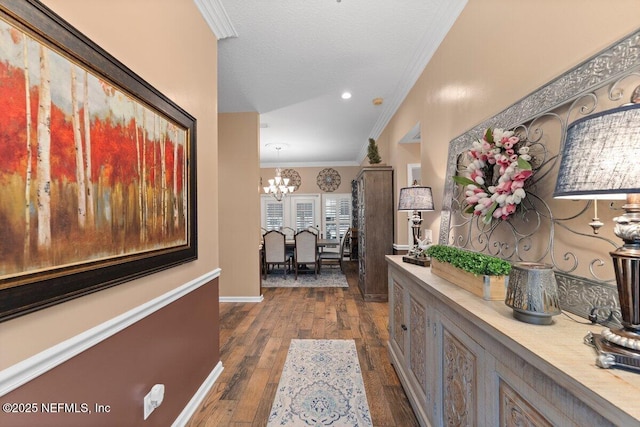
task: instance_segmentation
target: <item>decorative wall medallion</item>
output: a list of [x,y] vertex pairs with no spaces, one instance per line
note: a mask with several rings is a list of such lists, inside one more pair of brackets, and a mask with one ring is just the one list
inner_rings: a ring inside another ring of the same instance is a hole
[[317,184],[322,191],[328,192],[332,192],[336,190],[339,186],[341,182],[341,178],[339,172],[332,168],[326,168],[319,172],[317,179]]
[[284,178],[289,178],[290,180],[289,185],[291,185],[295,187],[295,188],[294,192],[298,190],[301,184],[301,178],[298,172],[294,169],[282,169],[281,172],[281,176]]

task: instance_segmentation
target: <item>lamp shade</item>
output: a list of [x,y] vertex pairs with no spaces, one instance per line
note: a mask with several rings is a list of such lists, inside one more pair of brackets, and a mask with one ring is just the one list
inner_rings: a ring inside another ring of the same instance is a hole
[[417,186],[413,186],[411,187],[405,187],[400,189],[398,211],[434,211],[434,206],[431,187]]
[[554,198],[585,199],[604,199],[609,200],[624,199],[627,193],[640,193],[640,168],[638,164],[640,157],[640,104],[631,104],[591,115],[573,122],[568,128],[563,148],[558,177],[554,193]]

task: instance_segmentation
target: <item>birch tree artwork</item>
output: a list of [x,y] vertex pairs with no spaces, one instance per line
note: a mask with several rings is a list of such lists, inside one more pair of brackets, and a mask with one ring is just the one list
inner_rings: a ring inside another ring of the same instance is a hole
[[32,273],[180,247],[188,243],[187,205],[188,183],[188,130],[133,97],[90,70],[66,57],[7,22],[0,19],[0,167],[0,279],[13,278]]

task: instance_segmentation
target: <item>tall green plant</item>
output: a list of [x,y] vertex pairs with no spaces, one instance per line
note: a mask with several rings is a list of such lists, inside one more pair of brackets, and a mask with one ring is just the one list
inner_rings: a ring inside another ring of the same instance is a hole
[[378,148],[374,139],[373,138],[369,138],[368,153],[369,163],[372,164],[377,164],[381,162],[381,158],[378,152]]

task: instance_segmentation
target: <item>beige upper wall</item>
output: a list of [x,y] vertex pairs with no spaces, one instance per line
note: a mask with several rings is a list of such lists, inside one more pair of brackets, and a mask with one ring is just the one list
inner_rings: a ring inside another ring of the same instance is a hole
[[45,0],[44,3],[92,40],[197,119],[198,235],[198,260],[175,268],[89,295],[0,324],[0,370],[7,367],[133,308],[219,267],[218,228],[217,165],[217,41],[192,1],[178,0],[133,1],[127,0]]
[[[440,219],[438,210],[441,206],[444,186],[449,142],[478,123],[494,115],[533,91],[636,29],[640,23],[640,9],[637,0],[618,0],[610,2],[599,0],[528,1],[498,0],[470,0],[417,82],[378,140],[390,145],[391,153],[397,150],[397,143],[416,122],[421,122],[421,160],[423,171],[423,184],[433,187],[437,212],[423,214],[423,227],[432,229],[436,240],[439,231]],[[404,168],[397,157],[393,157],[392,164],[396,170]],[[396,236],[407,233],[403,229],[396,232]],[[396,199],[400,184],[396,181]],[[405,223],[397,221],[397,228]]]
[[[301,183],[300,188],[295,191],[299,194],[323,193],[317,183],[318,174],[326,167],[290,167],[290,169],[296,170],[299,174],[301,178]],[[340,167],[336,166],[331,168],[335,169],[340,174],[341,182],[339,186],[333,193],[351,193],[351,183],[355,178],[361,168],[357,166]],[[275,168],[261,168],[260,173],[264,187],[268,185],[267,181],[275,176]],[[261,188],[260,193],[265,191]],[[283,167],[284,170],[289,167]]]

